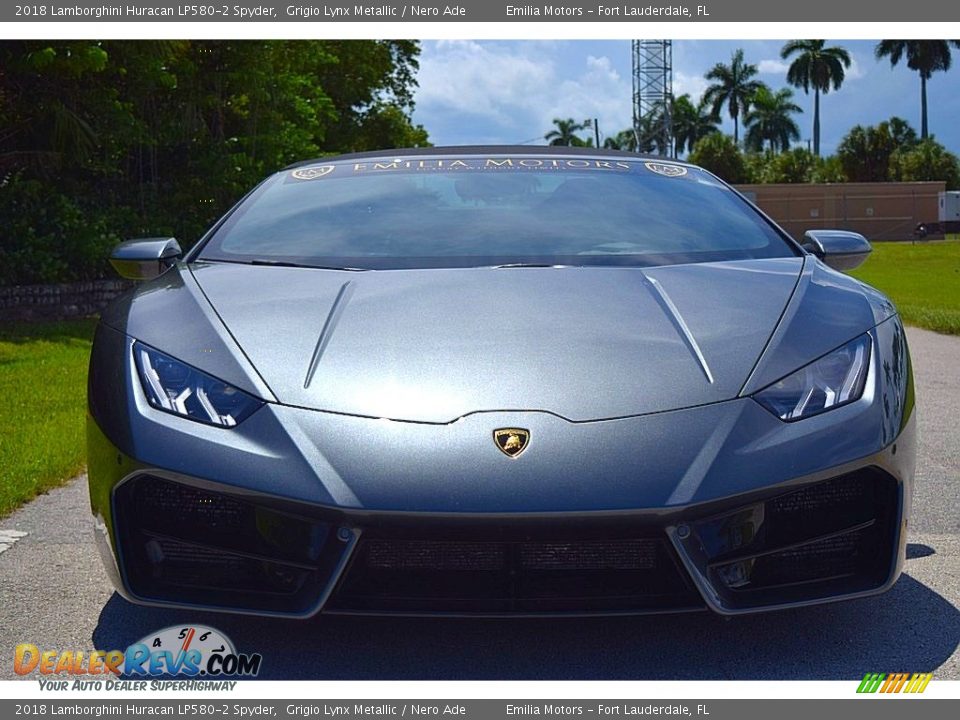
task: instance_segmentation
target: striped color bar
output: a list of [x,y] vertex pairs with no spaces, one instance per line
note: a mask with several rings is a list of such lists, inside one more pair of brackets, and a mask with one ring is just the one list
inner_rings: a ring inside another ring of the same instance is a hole
[[922,693],[932,678],[932,673],[914,673],[904,692],[911,693]]
[[857,689],[856,693],[910,693],[914,694],[923,693],[932,678],[932,673],[892,673],[888,674],[882,673],[866,673]]

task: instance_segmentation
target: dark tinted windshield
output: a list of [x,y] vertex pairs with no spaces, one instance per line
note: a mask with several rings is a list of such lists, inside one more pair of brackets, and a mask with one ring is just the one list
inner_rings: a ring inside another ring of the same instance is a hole
[[744,201],[705,172],[677,164],[639,160],[571,158],[545,155],[525,157],[402,158],[321,163],[277,173],[253,193],[216,233],[200,254],[200,259],[289,262],[308,265],[370,269],[526,264],[563,265],[645,265],[790,256],[796,254],[789,244]]

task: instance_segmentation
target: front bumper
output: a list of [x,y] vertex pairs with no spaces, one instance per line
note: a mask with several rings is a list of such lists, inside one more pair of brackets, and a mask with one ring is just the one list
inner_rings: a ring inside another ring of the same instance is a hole
[[[305,617],[321,611],[336,613],[467,614],[491,615],[674,612],[711,608],[723,614],[757,611],[881,592],[896,579],[903,548],[902,485],[874,465],[835,478],[774,489],[752,499],[662,513],[571,514],[509,517],[358,514],[234,492],[156,471],[137,472],[116,488],[113,499],[119,588],[130,600],[147,603]],[[103,534],[106,551],[112,561],[108,536]]]
[[[106,327],[99,330],[91,366],[89,480],[100,545],[117,587],[130,601],[301,618],[322,612],[495,615],[665,612],[708,608],[726,614],[766,610],[880,593],[898,578],[903,557],[914,467],[915,426],[910,368],[897,319],[871,330],[876,347],[863,399],[801,422],[783,424],[748,397],[669,413],[576,424],[545,412],[480,412],[443,426],[346,416],[268,404],[233,430],[209,427],[151,409],[139,391],[128,338]],[[492,428],[520,426],[532,432],[529,449],[517,460],[505,458],[491,441]]]

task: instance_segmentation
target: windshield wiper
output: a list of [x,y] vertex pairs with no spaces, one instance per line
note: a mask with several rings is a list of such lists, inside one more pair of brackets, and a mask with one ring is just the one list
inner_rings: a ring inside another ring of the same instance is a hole
[[331,266],[310,264],[298,263],[286,261],[267,259],[251,259],[247,264],[262,266],[306,268],[343,271],[360,272],[368,270],[368,268],[364,268],[344,266]]
[[495,269],[528,268],[557,268],[572,267],[568,265],[550,263],[517,262],[515,263],[508,263],[489,266]]

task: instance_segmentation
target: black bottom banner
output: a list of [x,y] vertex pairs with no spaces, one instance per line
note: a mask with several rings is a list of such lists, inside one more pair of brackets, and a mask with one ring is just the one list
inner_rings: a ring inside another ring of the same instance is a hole
[[[376,718],[454,718],[458,720],[512,720],[518,718],[605,718],[692,717],[713,720],[807,720],[818,717],[869,718],[873,720],[902,720],[907,712],[911,720],[931,718],[956,717],[958,701],[945,699],[868,696],[848,699],[799,700],[791,699],[619,700],[440,700],[264,700],[177,700],[157,699],[0,701],[0,717],[86,717],[90,718],[144,716],[259,718],[295,718],[369,720]],[[903,702],[912,704],[908,711]]]

